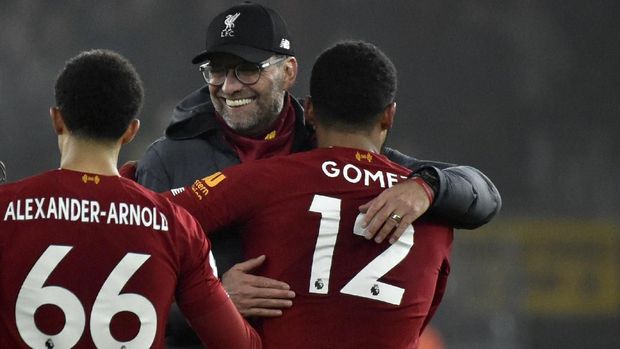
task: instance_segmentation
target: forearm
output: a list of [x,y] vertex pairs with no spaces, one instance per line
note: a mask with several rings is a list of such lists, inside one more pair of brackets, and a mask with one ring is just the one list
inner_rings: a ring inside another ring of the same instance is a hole
[[440,222],[451,225],[456,228],[473,229],[488,223],[499,211],[501,207],[501,196],[492,181],[480,171],[470,166],[458,166],[446,163],[430,161],[421,161],[403,154],[395,150],[386,148],[386,154],[391,160],[411,169],[415,175],[424,172],[435,176],[430,180],[423,178],[433,187],[435,194],[433,202],[426,215]]
[[[192,316],[188,316],[188,320],[194,330],[200,338],[201,342],[209,348],[229,348],[233,349],[244,348],[261,348],[262,346],[260,337],[254,329],[244,320],[230,300],[202,317]],[[190,312],[184,308],[185,313]]]
[[474,229],[488,223],[499,211],[501,207],[501,197],[496,187],[481,171],[469,166],[455,166],[442,169],[434,167],[425,167],[416,172],[424,171],[436,173],[438,182],[436,194],[433,203],[427,212],[428,216],[434,219],[451,224],[456,228]]

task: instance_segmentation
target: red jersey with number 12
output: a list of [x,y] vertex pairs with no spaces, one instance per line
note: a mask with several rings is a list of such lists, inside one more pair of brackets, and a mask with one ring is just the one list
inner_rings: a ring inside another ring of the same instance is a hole
[[[195,219],[180,207],[127,179],[66,170],[54,170],[16,183],[0,185],[0,348],[95,348],[163,348],[165,324],[174,297],[190,321],[201,324],[215,312],[226,308],[232,316],[225,321],[243,323],[214,274],[209,262],[210,256],[209,244]],[[239,334],[239,345],[243,344],[243,336]],[[218,331],[215,322],[211,331]],[[228,324],[221,324],[224,331]]]
[[265,254],[268,259],[257,273],[288,283],[296,294],[292,308],[285,310],[282,317],[264,319],[259,327],[265,348],[416,348],[420,333],[435,311],[443,295],[449,270],[449,256],[453,235],[452,228],[419,219],[393,246],[386,242],[379,244],[363,238],[358,207],[373,198],[386,188],[404,179],[410,171],[374,153],[348,148],[324,148],[288,156],[256,161],[237,166],[195,182],[192,186],[172,191],[174,201],[184,206],[196,216],[207,233],[226,227],[236,227],[242,231],[247,258]]

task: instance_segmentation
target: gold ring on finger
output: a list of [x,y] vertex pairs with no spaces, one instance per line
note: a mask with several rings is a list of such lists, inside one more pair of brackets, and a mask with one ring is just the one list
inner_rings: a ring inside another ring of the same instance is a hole
[[389,218],[395,221],[397,225],[401,223],[402,217],[399,215],[395,213],[392,213],[392,214]]

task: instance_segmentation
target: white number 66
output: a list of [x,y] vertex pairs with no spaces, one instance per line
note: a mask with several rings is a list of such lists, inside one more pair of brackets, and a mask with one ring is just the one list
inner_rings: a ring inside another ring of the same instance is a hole
[[[17,327],[22,338],[30,347],[41,347],[49,340],[53,341],[55,347],[64,348],[72,347],[79,341],[85,328],[86,318],[83,305],[74,293],[64,288],[57,286],[42,286],[60,262],[69,252],[74,247],[70,246],[50,245],[37,261],[27,276],[19,292],[16,304],[15,314]],[[138,294],[120,294],[121,290],[127,282],[150,256],[143,254],[127,253],[116,266],[105,281],[98,294],[93,306],[90,317],[90,332],[95,345],[102,348],[119,347],[124,344],[129,347],[146,348],[150,347],[155,337],[157,326],[157,315],[154,307],[148,299]],[[34,315],[37,309],[46,304],[51,304],[57,306],[64,312],[66,321],[61,331],[55,335],[48,335],[40,331],[35,324]],[[138,334],[131,340],[127,342],[119,342],[112,336],[109,326],[113,316],[118,313],[124,311],[134,313],[140,319],[140,328]]]

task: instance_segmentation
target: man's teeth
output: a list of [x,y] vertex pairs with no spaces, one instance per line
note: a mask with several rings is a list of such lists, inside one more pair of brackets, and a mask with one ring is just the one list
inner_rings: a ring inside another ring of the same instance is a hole
[[242,99],[225,99],[227,106],[232,107],[238,107],[246,105],[252,102],[254,100],[251,98],[246,98]]

